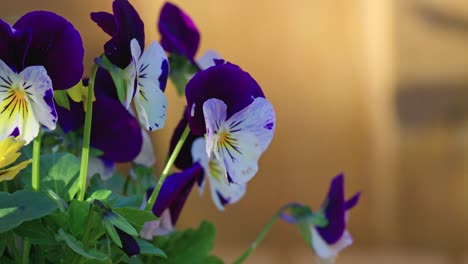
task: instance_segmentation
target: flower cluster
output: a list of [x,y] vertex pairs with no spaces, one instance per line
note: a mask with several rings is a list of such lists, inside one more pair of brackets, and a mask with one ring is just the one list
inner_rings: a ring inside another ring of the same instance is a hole
[[[0,205],[0,233],[6,232],[10,235],[5,260],[0,256],[0,262],[20,261],[15,242],[21,242],[24,257],[41,257],[43,262],[118,262],[133,263],[130,257],[137,255],[150,264],[152,257],[179,259],[174,263],[219,263],[218,259],[204,249],[210,250],[214,233],[210,225],[201,224],[199,230],[174,231],[175,227],[188,196],[196,184],[201,194],[208,182],[212,200],[219,211],[238,201],[246,194],[248,184],[259,170],[258,162],[272,141],[276,126],[276,112],[258,82],[239,66],[212,51],[196,58],[200,42],[200,32],[192,19],[176,5],[166,2],[162,8],[157,26],[161,35],[160,42],[153,40],[146,47],[145,26],[136,9],[126,0],[113,0],[111,12],[92,12],[89,17],[109,38],[96,58],[91,73],[85,76],[83,66],[84,49],[80,34],[69,21],[51,12],[37,11],[27,13],[11,26],[0,19],[0,182],[5,181],[4,192],[0,192],[0,200],[5,199],[5,205]],[[287,205],[275,214],[273,220],[280,217],[301,226],[302,235],[322,259],[330,259],[352,242],[346,227],[347,211],[358,203],[359,193],[346,202],[344,198],[344,180],[342,174],[333,180],[327,198],[318,212],[313,212],[306,206],[298,204]],[[169,78],[187,102],[183,115],[172,136],[167,163],[160,177],[154,178],[153,166],[155,161],[150,133],[165,127],[168,103],[164,92]],[[19,149],[33,141],[32,158],[14,164],[20,156]],[[203,250],[186,249],[189,240],[207,244]],[[130,169],[116,169],[115,163],[128,163]],[[253,250],[249,249],[235,263],[241,263]],[[32,170],[22,170],[32,162]],[[30,232],[32,224],[38,231]]]

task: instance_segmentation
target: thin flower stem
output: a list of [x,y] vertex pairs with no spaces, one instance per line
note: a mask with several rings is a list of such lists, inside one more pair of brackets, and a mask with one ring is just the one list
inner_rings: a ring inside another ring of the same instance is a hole
[[39,191],[40,181],[40,158],[41,152],[40,154],[42,136],[41,135],[41,130],[39,127],[39,132],[37,136],[34,138],[33,143],[33,155],[32,160],[33,158],[32,165],[32,186],[33,190],[38,191]]
[[284,211],[285,211],[291,207],[297,206],[297,204],[293,203],[289,203],[291,204],[287,204],[281,208],[271,217],[267,223],[260,232],[259,234],[252,244],[245,250],[243,254],[234,261],[233,264],[241,264],[249,257],[262,241],[267,234],[270,230],[275,222],[280,218]]
[[149,199],[145,209],[151,211],[155,203],[160,191],[162,186],[172,167],[190,131],[189,125],[187,123],[187,125],[175,147],[168,161],[167,162],[165,167],[160,177],[159,178],[155,188]]
[[21,260],[19,252],[17,248],[16,247],[16,243],[15,239],[14,234],[12,231],[8,231],[7,234],[8,246],[10,250],[10,252],[13,256],[15,260],[16,263],[21,263]]
[[28,239],[26,239],[28,238],[24,239],[23,248],[22,264],[28,264],[29,262],[29,256],[31,245]]
[[83,139],[82,152],[80,172],[79,180],[80,184],[79,195],[78,200],[83,201],[85,196],[87,176],[89,157],[90,148],[90,144],[91,126],[93,106],[94,90],[94,83],[96,74],[98,66],[94,64],[91,76],[89,80],[89,84],[88,89],[86,110],[85,119],[85,124],[83,133],[84,133]]

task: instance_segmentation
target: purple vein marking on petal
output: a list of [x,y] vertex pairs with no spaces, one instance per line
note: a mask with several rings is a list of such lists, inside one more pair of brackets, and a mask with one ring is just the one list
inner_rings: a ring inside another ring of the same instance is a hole
[[165,91],[165,89],[167,82],[169,71],[169,65],[167,60],[163,60],[161,67],[162,72],[158,79],[160,85],[160,89],[163,91]]
[[267,124],[263,127],[269,130],[272,130],[274,126],[274,122],[271,122]]
[[50,112],[53,116],[54,118],[54,122],[57,118],[57,113],[55,107],[53,95],[53,93],[52,89],[47,89],[43,97],[45,101],[49,107],[50,108]]
[[231,200],[224,198],[226,197],[223,197],[221,193],[218,191],[216,191],[216,193],[220,201],[223,206],[227,204],[229,204],[229,201]]

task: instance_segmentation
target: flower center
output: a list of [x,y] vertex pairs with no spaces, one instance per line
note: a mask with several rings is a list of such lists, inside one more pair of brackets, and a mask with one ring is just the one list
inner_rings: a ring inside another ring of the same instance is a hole
[[10,90],[8,95],[1,104],[3,106],[1,111],[0,114],[8,114],[10,118],[15,112],[25,117],[25,116],[28,111],[28,104],[26,98],[26,92],[23,87],[13,86]]

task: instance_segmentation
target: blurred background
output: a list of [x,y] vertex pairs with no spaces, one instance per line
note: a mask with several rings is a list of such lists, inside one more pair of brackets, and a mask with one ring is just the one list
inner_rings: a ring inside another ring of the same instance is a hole
[[[277,112],[276,134],[270,147],[260,160],[260,171],[249,184],[247,194],[241,201],[222,212],[217,211],[208,193],[200,197],[197,191],[193,191],[178,223],[179,227],[196,226],[205,218],[217,226],[216,253],[229,262],[246,248],[277,209],[289,201],[307,203],[318,209],[326,194],[330,180],[338,173],[345,172],[347,196],[362,190],[362,200],[350,214],[349,229],[356,242],[340,256],[338,263],[468,263],[468,2],[456,0],[338,0],[204,1],[174,0],[173,2],[189,13],[201,31],[200,57],[207,49],[215,49],[226,59],[240,65],[258,81]],[[82,34],[86,51],[85,62],[89,71],[93,58],[102,52],[102,46],[109,38],[88,18],[91,11],[111,11],[111,1],[7,1],[0,11],[0,16],[11,23],[28,11],[39,9],[54,11],[70,20]],[[247,263],[314,263],[314,253],[302,241],[296,227],[279,221]],[[185,99],[177,97],[175,90],[171,83],[166,91],[169,98],[169,118],[165,128],[152,134],[159,162],[166,159],[169,139],[185,105]],[[133,0],[133,4],[145,22],[146,41],[159,40],[156,24],[163,1]],[[164,166],[158,162],[157,173]]]

